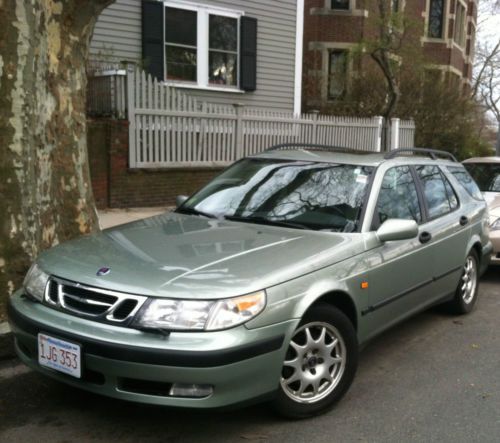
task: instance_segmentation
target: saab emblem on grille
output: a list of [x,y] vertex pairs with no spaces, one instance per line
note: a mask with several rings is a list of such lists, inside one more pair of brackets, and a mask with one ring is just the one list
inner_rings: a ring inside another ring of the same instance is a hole
[[96,274],[98,276],[102,276],[106,275],[110,273],[110,268],[106,267],[103,267],[99,269]]

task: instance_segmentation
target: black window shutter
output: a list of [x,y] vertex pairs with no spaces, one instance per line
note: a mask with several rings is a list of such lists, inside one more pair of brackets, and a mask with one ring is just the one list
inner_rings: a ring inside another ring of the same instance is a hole
[[256,75],[257,69],[257,19],[249,17],[242,16],[240,20],[240,89],[247,91],[255,91],[257,80]]
[[164,3],[156,0],[142,0],[142,53],[144,65],[144,69],[159,80],[164,80],[164,49],[163,26],[163,11]]

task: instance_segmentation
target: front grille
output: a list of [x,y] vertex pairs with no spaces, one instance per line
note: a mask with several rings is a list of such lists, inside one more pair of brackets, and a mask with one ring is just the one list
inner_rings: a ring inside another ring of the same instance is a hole
[[69,281],[55,277],[51,277],[45,293],[45,303],[57,309],[97,320],[118,323],[124,323],[132,319],[141,306],[146,301],[147,297],[118,292],[105,289],[88,286],[78,283]]

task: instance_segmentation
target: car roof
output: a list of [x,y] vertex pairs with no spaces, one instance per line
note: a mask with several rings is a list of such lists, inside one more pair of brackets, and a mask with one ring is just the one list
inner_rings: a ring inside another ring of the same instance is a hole
[[[362,151],[346,148],[339,148],[323,146],[312,146],[297,144],[290,145],[280,145],[258,154],[252,155],[251,158],[275,159],[285,160],[323,162],[341,164],[350,164],[364,166],[377,166],[383,163],[408,164],[436,163],[460,166],[460,163],[446,159],[440,158],[432,158],[427,155],[421,150],[411,148],[382,153],[366,151]],[[438,153],[441,151],[433,151],[428,151]],[[445,151],[444,154],[449,155]]]
[[464,163],[500,163],[500,157],[498,156],[492,156],[488,157],[476,157],[467,159],[462,162]]

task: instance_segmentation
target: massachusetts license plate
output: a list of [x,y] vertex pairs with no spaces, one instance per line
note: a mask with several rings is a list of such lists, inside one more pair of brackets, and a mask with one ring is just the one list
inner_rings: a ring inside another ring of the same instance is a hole
[[81,347],[77,344],[72,343],[53,337],[40,333],[38,335],[38,361],[41,366],[47,367],[70,375],[77,378],[81,378]]

